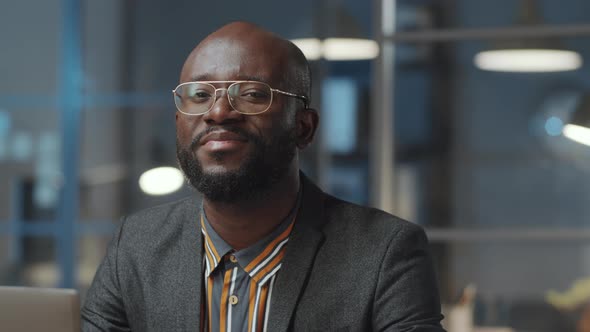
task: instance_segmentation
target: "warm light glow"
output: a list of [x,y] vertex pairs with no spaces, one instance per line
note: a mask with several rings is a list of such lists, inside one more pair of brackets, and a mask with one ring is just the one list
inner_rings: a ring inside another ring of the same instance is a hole
[[590,146],[590,128],[585,127],[571,124],[566,124],[563,130],[563,135],[568,138],[579,143]]
[[582,64],[582,58],[578,53],[571,51],[563,50],[541,49],[507,49],[505,50],[496,50],[484,51],[477,54],[474,59],[475,65],[482,70],[508,72],[550,72],[574,70],[580,68]]
[[376,58],[379,53],[379,45],[373,40],[365,39],[343,38],[327,38],[323,44],[323,56],[328,60],[368,60]]
[[356,60],[368,60],[376,58],[379,53],[379,47],[377,42],[368,39],[348,38],[328,38],[323,41],[315,38],[306,38],[304,39],[295,39],[291,41],[300,48],[308,60],[317,60],[322,57],[331,61]]
[[300,39],[295,39],[291,40],[297,47],[301,49],[306,58],[311,61],[320,59],[322,54],[322,44],[320,40],[316,38],[304,38]]
[[144,172],[139,179],[139,185],[142,191],[150,195],[165,195],[176,191],[182,187],[184,180],[181,171],[173,167],[157,167]]

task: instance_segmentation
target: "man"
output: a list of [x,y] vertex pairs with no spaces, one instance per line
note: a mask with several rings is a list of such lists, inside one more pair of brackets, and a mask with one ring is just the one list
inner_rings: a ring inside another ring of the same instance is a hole
[[95,277],[82,311],[84,330],[132,331],[337,331],[442,331],[439,298],[425,235],[419,227],[377,210],[350,204],[323,193],[298,170],[298,151],[312,142],[318,123],[318,113],[309,107],[310,77],[308,65],[302,53],[293,44],[249,23],[239,22],[226,25],[203,40],[188,57],[182,69],[179,86],[175,90],[178,161],[188,180],[204,197],[202,202],[192,198],[146,210],[123,220]]

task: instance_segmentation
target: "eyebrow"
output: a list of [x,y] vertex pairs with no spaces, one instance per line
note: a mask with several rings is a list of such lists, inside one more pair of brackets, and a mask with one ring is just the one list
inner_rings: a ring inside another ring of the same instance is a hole
[[[227,81],[232,81],[236,80],[237,81],[257,81],[266,83],[268,80],[263,78],[259,76],[245,75],[239,75],[233,80],[229,80]],[[207,74],[203,74],[201,75],[193,76],[189,79],[192,81],[217,81],[212,79],[211,80],[211,75]]]

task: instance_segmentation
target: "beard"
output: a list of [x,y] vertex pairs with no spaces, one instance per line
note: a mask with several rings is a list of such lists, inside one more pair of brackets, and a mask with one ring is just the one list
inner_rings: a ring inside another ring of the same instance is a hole
[[[270,193],[270,189],[286,175],[294,158],[296,149],[295,128],[278,130],[267,140],[235,126],[223,126],[222,129],[241,135],[254,145],[252,151],[244,160],[238,169],[224,172],[205,172],[201,163],[193,152],[198,145],[200,140],[205,135],[222,127],[211,127],[196,136],[188,147],[182,146],[177,138],[176,142],[177,160],[188,182],[208,199],[215,202],[232,203],[255,200],[263,198]],[[223,160],[223,152],[213,153],[213,158],[219,161]]]

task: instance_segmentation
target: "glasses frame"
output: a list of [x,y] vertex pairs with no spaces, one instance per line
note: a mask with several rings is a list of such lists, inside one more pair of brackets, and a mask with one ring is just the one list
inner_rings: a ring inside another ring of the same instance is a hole
[[[308,109],[308,98],[305,96],[272,88],[269,84],[260,81],[246,80],[239,80],[237,81],[193,81],[181,83],[172,91],[173,95],[182,98],[177,91],[180,87],[191,84],[197,83],[209,85],[214,89],[214,94],[215,98],[208,110],[202,113],[195,114],[182,111],[178,105],[174,102],[177,109],[180,113],[191,116],[203,115],[212,110],[217,100],[217,91],[221,91],[225,90],[228,101],[233,110],[241,114],[250,115],[257,115],[266,112],[272,105],[274,98],[274,92],[287,96],[297,98],[303,101],[305,109]],[[257,83],[265,85],[271,90],[271,99],[267,108],[262,111],[254,113],[247,113],[237,110],[232,103],[228,91],[234,85],[241,83]],[[212,84],[226,84],[231,83],[230,85],[224,88],[217,88]]]

